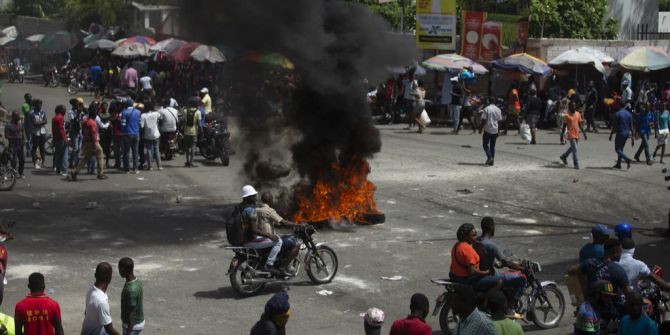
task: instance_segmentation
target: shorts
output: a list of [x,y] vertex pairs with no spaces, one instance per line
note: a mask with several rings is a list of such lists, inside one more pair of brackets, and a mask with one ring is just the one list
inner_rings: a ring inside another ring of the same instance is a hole
[[183,139],[184,147],[184,149],[189,149],[193,147],[195,139],[195,136],[185,135]]
[[539,115],[531,114],[526,116],[526,122],[532,130],[533,129],[537,129],[537,124],[539,119]]
[[657,140],[658,145],[663,145],[668,143],[668,139],[670,131],[667,129],[660,129],[658,133],[658,137]]

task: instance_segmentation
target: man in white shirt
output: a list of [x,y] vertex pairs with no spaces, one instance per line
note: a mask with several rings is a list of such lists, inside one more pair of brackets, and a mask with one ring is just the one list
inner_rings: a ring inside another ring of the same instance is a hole
[[86,296],[85,317],[82,326],[81,335],[121,335],[113,326],[110,311],[108,299],[106,292],[111,281],[112,275],[112,268],[110,264],[106,262],[102,262],[97,265],[95,275],[96,280],[94,284],[89,290]]
[[153,89],[151,81],[151,77],[147,75],[145,75],[139,79],[140,85],[141,83],[143,93],[147,95],[148,96],[152,96],[153,90]]
[[146,150],[146,158],[147,168],[150,172],[152,170],[151,163],[153,157],[158,171],[162,170],[158,143],[159,143],[160,134],[158,124],[162,118],[161,113],[158,112],[152,102],[148,102],[145,104],[146,112],[141,115],[141,126],[144,130],[143,137]]
[[494,165],[496,140],[498,136],[499,122],[502,118],[502,112],[495,104],[495,97],[491,96],[488,100],[489,105],[484,108],[481,118],[482,122],[479,131],[480,135],[483,131],[483,147],[487,157],[485,165],[492,166]]
[[640,279],[647,279],[659,286],[663,291],[670,291],[670,285],[657,275],[652,273],[648,266],[643,262],[634,258],[635,246],[634,239],[626,237],[621,240],[623,252],[622,253],[620,259],[617,263],[624,269],[631,285],[634,290],[638,290],[639,288],[638,283]]

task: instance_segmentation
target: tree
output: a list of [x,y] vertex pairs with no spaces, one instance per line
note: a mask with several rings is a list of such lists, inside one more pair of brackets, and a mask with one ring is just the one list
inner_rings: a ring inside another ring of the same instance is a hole
[[14,1],[12,5],[9,7],[8,11],[13,14],[26,16],[41,17],[49,16],[60,13],[62,9],[64,4],[64,0],[22,0],[20,1]]
[[606,16],[608,1],[604,0],[574,1],[552,0],[531,0],[530,17],[530,36],[535,37],[572,38],[583,39],[615,39],[618,33],[618,27],[616,19]]
[[[394,30],[400,30],[402,11],[401,0],[380,4],[378,0],[345,0],[345,2],[367,6],[370,10],[382,16]],[[416,23],[415,19],[416,7],[411,0],[405,0],[405,11],[406,9],[404,24],[404,31],[414,31]]]

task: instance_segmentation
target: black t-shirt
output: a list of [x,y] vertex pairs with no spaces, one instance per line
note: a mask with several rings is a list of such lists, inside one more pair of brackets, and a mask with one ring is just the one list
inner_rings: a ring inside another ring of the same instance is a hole
[[534,97],[530,97],[528,103],[527,107],[526,114],[531,115],[539,115],[542,107],[542,103],[541,99],[536,96],[532,96]]
[[458,84],[452,86],[452,100],[451,104],[454,105],[461,105],[461,101],[462,91],[460,85],[456,85]]

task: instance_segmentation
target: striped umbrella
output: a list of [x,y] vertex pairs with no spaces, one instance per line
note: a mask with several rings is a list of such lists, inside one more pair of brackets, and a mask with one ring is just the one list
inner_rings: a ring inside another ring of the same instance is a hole
[[145,57],[149,56],[149,49],[147,45],[142,43],[128,43],[119,47],[112,52],[112,55],[117,56],[128,59],[139,57]]
[[647,72],[664,69],[670,67],[670,55],[664,50],[657,47],[637,47],[629,49],[629,53],[625,57],[620,60],[619,64],[623,67],[627,69]]
[[494,67],[504,69],[515,70],[534,75],[545,76],[551,74],[551,69],[546,62],[534,56],[524,53],[517,53],[501,59],[495,60],[490,64]]
[[191,58],[191,54],[194,50],[200,46],[200,44],[193,42],[189,42],[175,49],[168,53],[168,58],[174,60],[175,62],[182,63],[187,61]]
[[430,58],[421,63],[422,65],[428,69],[439,71],[457,71],[467,67],[472,67],[474,72],[481,75],[485,74],[489,72],[484,66],[465,57],[457,54],[442,54]]
[[125,39],[119,43],[119,46],[123,46],[124,44],[133,43],[139,43],[146,44],[152,46],[156,44],[156,41],[152,38],[145,36],[141,35],[137,35],[137,36],[130,37]]
[[174,50],[175,49],[180,47],[187,43],[188,42],[178,39],[173,38],[170,38],[166,39],[156,43],[155,45],[151,46],[150,50],[156,52],[163,52],[168,53]]

